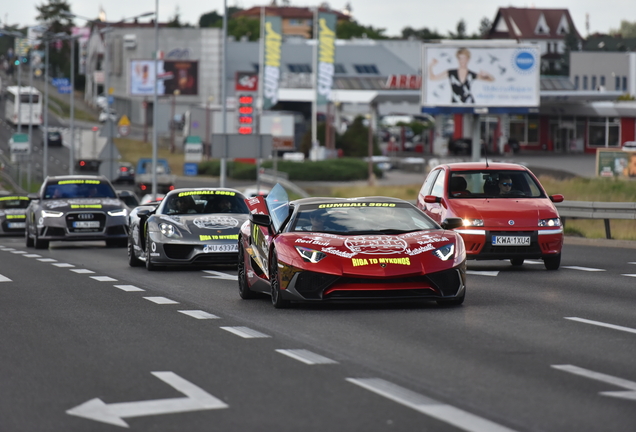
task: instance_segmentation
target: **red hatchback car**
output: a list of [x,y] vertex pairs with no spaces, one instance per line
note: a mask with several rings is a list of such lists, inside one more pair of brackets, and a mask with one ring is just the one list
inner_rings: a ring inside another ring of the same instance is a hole
[[553,203],[563,201],[563,195],[548,196],[538,180],[530,170],[518,164],[502,163],[471,162],[467,163],[454,163],[437,166],[428,174],[419,193],[417,206],[438,223],[449,217],[461,217],[465,226],[454,230],[463,236],[466,247],[467,259],[488,260],[509,259],[514,266],[521,266],[525,259],[542,259],[547,270],[557,270],[560,265],[563,240],[563,228],[556,208]]

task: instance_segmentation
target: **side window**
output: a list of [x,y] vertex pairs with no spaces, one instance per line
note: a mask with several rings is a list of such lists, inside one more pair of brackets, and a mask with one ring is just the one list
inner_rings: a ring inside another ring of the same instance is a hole
[[420,195],[423,196],[430,195],[430,191],[433,184],[437,176],[441,170],[435,170],[428,175],[420,191]]
[[446,176],[444,171],[440,170],[440,173],[437,178],[433,186],[431,194],[437,197],[441,197],[443,196],[445,180]]

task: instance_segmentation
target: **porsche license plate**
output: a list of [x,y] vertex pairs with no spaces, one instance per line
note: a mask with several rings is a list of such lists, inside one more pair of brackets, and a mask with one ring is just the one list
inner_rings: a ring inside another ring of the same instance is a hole
[[530,246],[531,240],[529,236],[492,236],[492,246]]
[[73,223],[73,227],[76,228],[99,228],[100,224],[99,221],[76,221],[74,222]]
[[8,228],[10,229],[14,229],[25,228],[25,222],[11,222],[13,223],[8,223]]
[[238,252],[238,243],[234,244],[221,244],[215,245],[217,244],[209,245],[204,245],[203,250],[203,252],[207,253],[222,252]]

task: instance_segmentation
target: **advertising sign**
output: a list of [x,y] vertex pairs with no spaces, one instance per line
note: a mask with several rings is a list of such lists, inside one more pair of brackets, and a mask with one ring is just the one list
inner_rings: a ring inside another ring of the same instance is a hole
[[238,92],[254,92],[258,91],[258,74],[254,72],[236,72],[235,85],[235,90]]
[[336,22],[336,15],[331,13],[324,13],[320,12],[318,15],[318,61],[316,90],[317,92],[317,104],[322,105],[327,104],[330,100],[333,83],[335,56]]
[[[158,69],[157,74],[159,78],[157,89],[158,95],[173,95],[175,90],[179,90],[180,95],[198,95],[198,61],[169,61],[161,60],[157,62]],[[131,60],[130,65],[130,94],[134,96],[150,96],[154,94],[154,60]]]
[[596,168],[597,176],[604,177],[631,178],[636,178],[636,152],[630,152],[621,150],[607,149],[597,149],[596,160]]
[[263,87],[263,109],[269,109],[275,105],[278,101],[278,92],[280,75],[281,57],[282,31],[282,18],[275,16],[264,16],[264,50]]
[[538,46],[524,45],[505,47],[464,47],[459,45],[439,44],[424,44],[422,59],[422,91],[421,98],[423,107],[448,107],[455,108],[478,107],[539,107],[539,98],[540,53]]

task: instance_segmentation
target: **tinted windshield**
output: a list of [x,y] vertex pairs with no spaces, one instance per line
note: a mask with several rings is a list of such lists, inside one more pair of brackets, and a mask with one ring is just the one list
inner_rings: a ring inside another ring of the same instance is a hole
[[242,195],[236,194],[235,192],[219,190],[207,190],[203,191],[186,191],[172,194],[165,199],[165,203],[161,211],[162,214],[199,214],[222,213],[238,213],[247,214],[249,211]]
[[28,207],[29,203],[28,197],[18,196],[7,196],[3,197],[0,197],[0,209],[22,209]]
[[44,199],[88,198],[117,198],[115,191],[109,183],[98,180],[61,180],[58,182],[47,184],[44,194]]
[[[406,232],[439,228],[436,223],[420,211],[407,203],[392,203],[357,202],[342,204],[328,204],[304,206],[297,214],[291,229],[293,231],[303,231],[349,233],[384,233],[393,231]],[[343,205],[343,207],[329,207],[334,205],[338,206]]]
[[460,171],[452,172],[448,184],[448,194],[449,198],[459,198],[463,199],[478,198],[546,198],[540,186],[528,172],[524,171],[506,171],[484,170],[482,171]]

